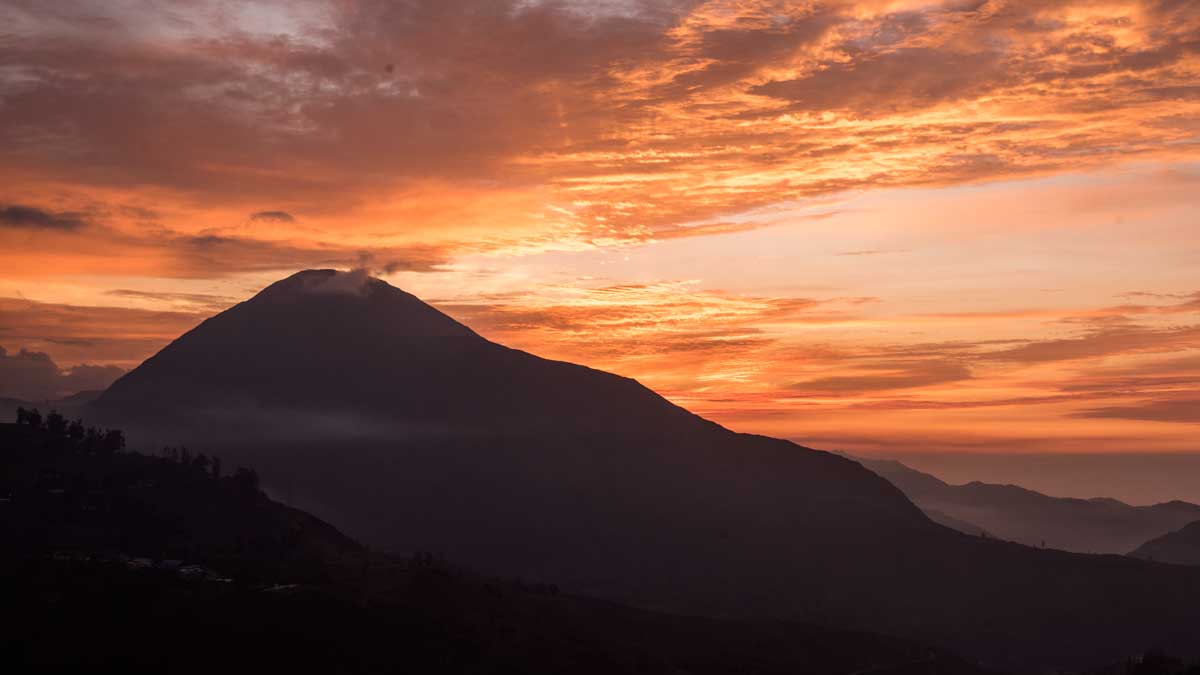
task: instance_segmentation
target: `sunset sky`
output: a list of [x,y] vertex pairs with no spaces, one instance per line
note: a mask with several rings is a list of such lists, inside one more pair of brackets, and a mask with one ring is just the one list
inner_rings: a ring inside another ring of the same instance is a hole
[[503,344],[632,376],[681,405],[740,431],[768,433],[823,448],[894,455],[923,452],[1200,452],[1200,6],[1190,0],[1125,1],[812,2],[647,0],[338,0],[270,3],[0,0],[0,348],[0,395],[48,397],[106,384],[203,319],[299,268],[363,266]]

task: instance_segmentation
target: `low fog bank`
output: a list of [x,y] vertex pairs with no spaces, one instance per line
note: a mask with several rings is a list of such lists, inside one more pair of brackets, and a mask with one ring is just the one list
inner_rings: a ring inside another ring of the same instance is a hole
[[999,484],[1013,484],[1053,496],[1083,498],[1110,497],[1135,505],[1148,505],[1175,500],[1200,502],[1200,449],[1194,453],[1160,454],[1154,453],[1060,454],[957,454],[941,453],[890,455],[883,453],[863,453],[864,457],[896,459],[915,469],[929,473],[950,484],[963,484],[975,481]]

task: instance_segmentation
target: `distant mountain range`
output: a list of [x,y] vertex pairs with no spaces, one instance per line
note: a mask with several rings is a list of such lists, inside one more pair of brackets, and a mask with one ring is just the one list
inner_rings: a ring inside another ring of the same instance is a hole
[[1026,667],[1076,667],[1119,659],[1152,645],[1200,656],[1200,570],[1115,556],[1087,556],[968,536],[934,523],[892,484],[852,460],[770,438],[734,433],[672,404],[633,380],[572,364],[551,361],[492,343],[407,293],[361,274],[314,270],[296,274],[206,321],[121,378],[85,409],[89,417],[125,426],[133,438],[182,440],[262,470],[267,488],[294,491],[298,501],[367,544],[393,551],[432,550],[486,573],[556,583],[569,590],[673,612],[725,617],[796,618],[887,633],[948,647],[990,662]]
[[8,415],[19,407],[30,409],[37,408],[44,414],[52,410],[56,410],[65,414],[77,414],[82,407],[99,397],[102,392],[89,390],[78,392],[59,398],[33,401],[8,397],[0,397],[0,410],[7,420]]
[[999,485],[980,482],[952,485],[896,461],[856,458],[859,462],[900,488],[908,498],[936,521],[967,533],[988,535],[1036,547],[1046,547],[1075,552],[1124,554],[1144,543],[1200,519],[1200,505],[1175,501],[1146,506],[1133,506],[1111,498],[1080,499],[1053,497],[1014,485]]
[[1200,519],[1174,532],[1169,533],[1145,543],[1129,554],[1132,556],[1162,562],[1187,565],[1200,565]]

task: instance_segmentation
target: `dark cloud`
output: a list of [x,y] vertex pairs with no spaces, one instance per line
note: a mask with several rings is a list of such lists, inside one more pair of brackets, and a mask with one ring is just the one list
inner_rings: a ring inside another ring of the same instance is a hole
[[83,214],[75,212],[56,212],[30,206],[29,205],[0,205],[0,226],[18,228],[57,230],[78,230],[86,225],[87,221]]
[[0,343],[25,346],[30,351],[49,353],[50,357],[60,362],[102,361],[131,367],[149,356],[175,338],[194,327],[208,316],[209,312],[195,311],[159,311],[114,307],[101,307],[46,303],[14,298],[0,298]]
[[846,110],[855,115],[877,115],[924,107],[969,97],[995,87],[1005,72],[1002,56],[998,52],[986,51],[959,53],[943,49],[907,47],[859,60],[828,63],[806,76],[797,79],[772,81],[750,88],[751,93],[790,101],[792,110]]
[[257,221],[271,223],[290,223],[295,222],[294,216],[287,212],[283,211],[261,211],[251,214],[250,219],[253,221]]
[[[99,274],[111,273],[113,259],[133,261],[146,267],[121,269],[125,273],[178,278],[210,278],[248,272],[283,271],[319,267],[355,268],[363,254],[362,248],[315,241],[292,241],[251,237],[221,232],[189,234],[158,226],[129,231],[95,225],[90,231],[96,236],[87,239],[75,237],[57,240],[53,253],[70,257],[77,269]],[[451,251],[445,246],[415,244],[408,246],[381,246],[370,250],[369,255],[381,262],[376,268],[390,272],[401,271],[434,272],[450,260]],[[43,243],[27,236],[2,242],[7,247],[2,253],[11,256],[46,254]]]
[[847,407],[854,409],[869,410],[954,410],[1012,406],[1031,406],[1107,398],[1109,394],[1101,392],[1078,394],[1057,394],[978,400],[933,400],[909,398],[903,398],[857,403]]
[[814,394],[848,394],[905,389],[965,380],[972,378],[971,370],[961,363],[939,360],[870,363],[851,367],[869,372],[859,375],[843,375],[817,378],[793,384],[791,390]]
[[1030,342],[1016,347],[987,353],[983,358],[1000,361],[1008,361],[1029,364],[1097,357],[1109,355],[1179,350],[1200,347],[1200,326],[1188,326],[1158,329],[1131,325],[1118,325],[1111,328],[1101,328],[1079,337]]
[[[176,259],[172,275],[204,277],[219,273],[235,273],[321,267],[357,267],[362,254],[360,250],[325,244],[301,245],[229,235],[212,234],[195,236],[181,235],[173,237],[163,242]],[[448,260],[448,251],[440,247],[415,245],[408,247],[382,247],[373,251],[371,255],[385,260],[384,265],[391,271],[434,271]]]
[[1102,309],[1099,313],[1120,320],[1125,320],[1129,315],[1148,314],[1171,314],[1200,312],[1200,292],[1166,294],[1142,292],[1121,293],[1121,297],[1134,298],[1148,298],[1158,300],[1173,300],[1177,302],[1163,305],[1127,304]]
[[105,295],[116,297],[139,300],[162,301],[208,310],[218,310],[223,309],[237,302],[237,299],[226,296],[207,294],[160,292],[153,292],[125,289],[115,289],[105,292]]
[[0,346],[0,396],[33,401],[58,398],[78,392],[105,388],[124,373],[123,369],[113,366],[98,366],[85,364],[66,370],[61,370],[47,354],[23,349],[11,355]]
[[765,26],[736,25],[732,27],[703,31],[689,48],[690,55],[695,59],[709,62],[704,67],[686,72],[674,77],[669,85],[657,88],[655,93],[668,99],[694,94],[703,89],[734,83],[760,69],[765,65],[787,59],[806,45],[816,42],[844,18],[834,13],[826,11],[796,18],[781,17]]
[[1094,419],[1119,419],[1181,423],[1200,423],[1200,398],[1163,398],[1140,402],[1132,405],[1103,407],[1090,409],[1075,413],[1074,417]]
[[1131,298],[1147,298],[1159,300],[1186,300],[1195,297],[1200,297],[1200,293],[1191,294],[1181,293],[1162,293],[1143,291],[1131,291],[1120,293],[1118,297]]

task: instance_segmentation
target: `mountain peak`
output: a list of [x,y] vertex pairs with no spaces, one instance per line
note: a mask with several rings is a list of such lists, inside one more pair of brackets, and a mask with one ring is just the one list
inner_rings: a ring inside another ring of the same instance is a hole
[[302,270],[271,284],[256,296],[269,298],[292,297],[307,294],[337,294],[361,296],[380,286],[391,286],[386,282],[370,275],[364,269],[354,269],[347,271],[326,268]]
[[382,333],[391,338],[426,337],[478,336],[468,328],[416,297],[360,269],[345,271],[330,269],[310,269],[301,271],[271,284],[242,305],[253,307],[260,320],[279,321],[282,309],[265,313],[261,308],[266,305],[291,306],[301,313],[300,322],[335,319],[350,322],[346,327],[363,335],[367,333]]
[[304,270],[272,284],[248,300],[204,321],[112,385],[97,402],[97,409],[151,417],[171,412],[193,419],[197,409],[241,416],[263,410],[304,411],[310,423],[313,411],[351,415],[441,433],[483,429],[646,431],[712,425],[676,406],[632,380],[577,365],[548,360],[495,344],[413,295],[360,271]]

